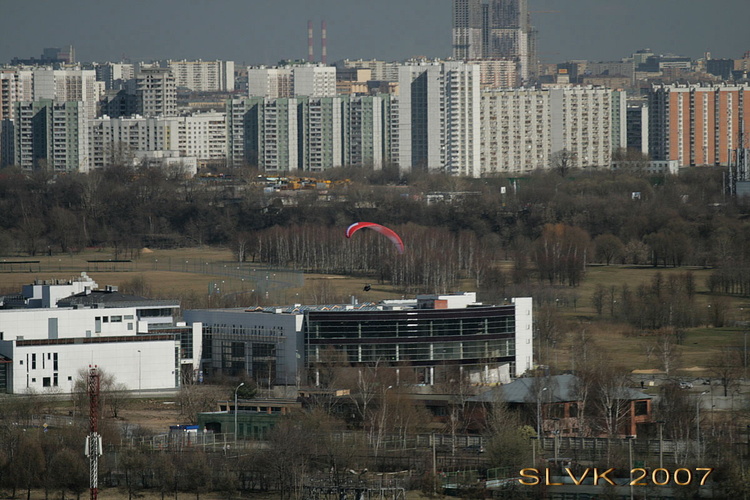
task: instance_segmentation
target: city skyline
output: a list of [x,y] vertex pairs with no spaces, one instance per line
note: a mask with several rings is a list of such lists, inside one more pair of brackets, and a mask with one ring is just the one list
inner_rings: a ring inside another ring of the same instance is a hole
[[[13,58],[39,57],[44,47],[75,46],[77,61],[99,61],[177,59],[232,60],[242,64],[273,64],[282,59],[304,59],[307,55],[307,21],[312,20],[315,27],[315,57],[320,60],[320,22],[326,19],[328,26],[328,62],[347,58],[401,60],[411,57],[445,58],[451,55],[451,0],[411,0],[407,3],[385,0],[377,3],[328,0],[272,2],[258,9],[250,3],[233,0],[197,1],[186,3],[178,0],[134,1],[125,3],[106,0],[96,3],[73,0],[62,2],[0,0],[7,15],[0,18],[0,63],[7,63]],[[573,59],[618,60],[646,46],[658,53],[673,53],[698,59],[708,50],[714,58],[737,58],[750,48],[743,25],[750,16],[750,3],[725,0],[702,2],[695,0],[631,0],[625,3],[606,0],[529,0],[532,24],[538,31],[538,55],[541,62],[560,62]],[[31,25],[18,19],[34,20]]]

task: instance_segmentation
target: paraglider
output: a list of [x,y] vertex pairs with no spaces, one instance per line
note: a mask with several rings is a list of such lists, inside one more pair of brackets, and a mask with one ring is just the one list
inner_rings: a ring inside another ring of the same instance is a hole
[[385,236],[391,240],[400,254],[404,253],[404,245],[399,235],[392,230],[379,224],[370,222],[358,222],[349,226],[346,231],[346,237],[351,238],[354,233],[360,229],[367,228],[371,229]]

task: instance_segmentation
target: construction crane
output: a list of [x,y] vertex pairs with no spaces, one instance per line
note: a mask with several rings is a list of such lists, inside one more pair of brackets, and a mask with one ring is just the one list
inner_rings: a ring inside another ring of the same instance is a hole
[[98,433],[99,399],[100,387],[100,376],[96,366],[92,367],[90,365],[88,380],[88,393],[90,405],[90,433],[86,436],[85,455],[89,458],[90,472],[90,496],[91,500],[97,500],[98,492],[98,465],[99,457],[102,453],[102,444],[101,437]]

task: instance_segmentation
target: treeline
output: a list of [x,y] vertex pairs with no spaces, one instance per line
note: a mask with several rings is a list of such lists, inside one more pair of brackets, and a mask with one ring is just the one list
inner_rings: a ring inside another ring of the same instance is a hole
[[[750,263],[750,234],[745,218],[749,208],[747,199],[736,200],[723,194],[723,171],[710,168],[695,169],[678,175],[653,178],[626,173],[598,172],[574,172],[563,178],[556,172],[539,172],[520,179],[498,178],[468,179],[418,173],[402,176],[391,170],[378,172],[344,169],[326,172],[326,179],[351,178],[326,192],[269,193],[253,182],[256,172],[239,172],[230,180],[185,179],[161,170],[123,167],[115,167],[86,174],[54,175],[41,171],[30,174],[7,168],[0,175],[0,253],[7,255],[73,252],[90,246],[114,248],[115,257],[137,253],[141,248],[204,245],[232,245],[239,258],[325,271],[375,272],[378,278],[409,289],[450,287],[460,275],[480,279],[488,262],[514,260],[514,283],[535,279],[555,284],[578,285],[589,263],[713,267],[726,270],[711,282],[716,291],[744,294],[748,288],[735,271]],[[398,229],[411,251],[397,258],[385,242],[359,234],[349,242],[341,238],[345,228],[355,221],[373,221]]]

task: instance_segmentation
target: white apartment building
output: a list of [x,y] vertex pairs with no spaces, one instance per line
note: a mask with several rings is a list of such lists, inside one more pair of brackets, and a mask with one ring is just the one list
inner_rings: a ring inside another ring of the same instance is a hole
[[136,75],[136,94],[138,101],[138,109],[140,115],[149,117],[154,116],[175,116],[176,112],[176,89],[175,78],[170,69],[155,67],[141,67],[139,71]]
[[520,79],[517,62],[509,59],[490,59],[486,60],[471,60],[466,63],[479,65],[480,71],[480,85],[482,89],[515,88],[519,87]]
[[482,151],[481,155],[482,175],[528,172],[538,169],[545,169],[549,164],[549,156],[551,148],[550,111],[549,91],[532,89],[511,89],[505,90],[483,91],[482,96],[481,116],[482,130]]
[[223,61],[219,60],[213,61],[189,61],[185,60],[179,61],[170,61],[166,63],[174,75],[177,88],[187,88],[193,91],[200,92],[208,92],[231,91],[235,90],[235,83],[234,78],[235,66],[233,61]]
[[480,66],[461,62],[426,62],[418,64],[401,66],[399,74],[399,91],[398,104],[399,126],[399,166],[404,171],[420,170],[475,177],[480,175],[480,99]]
[[482,175],[528,172],[553,167],[554,155],[564,150],[571,154],[573,161],[571,168],[609,168],[614,144],[625,144],[625,96],[623,92],[597,87],[562,87],[549,89],[517,89],[486,91],[482,93]]
[[178,118],[178,148],[181,156],[190,157],[195,157],[201,160],[224,160],[227,156],[227,127],[226,112],[207,112]]
[[336,68],[332,66],[325,66],[321,64],[309,64],[269,68],[264,66],[248,68],[248,97],[287,98],[305,96],[317,98],[324,97],[336,97]]
[[250,67],[247,69],[248,89],[248,97],[263,97],[271,99],[280,98],[289,98],[294,96],[293,76],[291,67],[273,68],[262,67]]
[[198,161],[223,160],[227,157],[227,127],[226,114],[222,112],[213,112],[181,117],[148,117],[136,116],[125,118],[112,118],[104,116],[90,122],[88,139],[91,146],[90,168],[103,168],[115,164],[133,164],[145,158],[154,161],[160,158],[169,158],[169,163],[180,162],[177,158],[194,159]]
[[377,81],[390,81],[394,82],[398,80],[398,70],[400,63],[389,62],[378,60],[354,60],[344,59],[336,63],[336,68],[357,69],[368,69],[372,71],[371,75],[371,79]]
[[[609,168],[611,163],[613,138],[612,134],[613,112],[612,90],[604,87],[583,87],[555,88],[549,90],[550,96],[551,155],[560,151],[572,153],[574,161],[573,168],[602,167]],[[625,113],[624,102],[620,109]],[[624,121],[621,131],[625,131]]]
[[177,118],[148,118],[136,115],[128,118],[111,118],[106,116],[90,121],[89,128],[89,141],[91,153],[89,163],[90,169],[103,168],[119,164],[132,164],[143,152],[154,151],[179,151],[179,122]]

